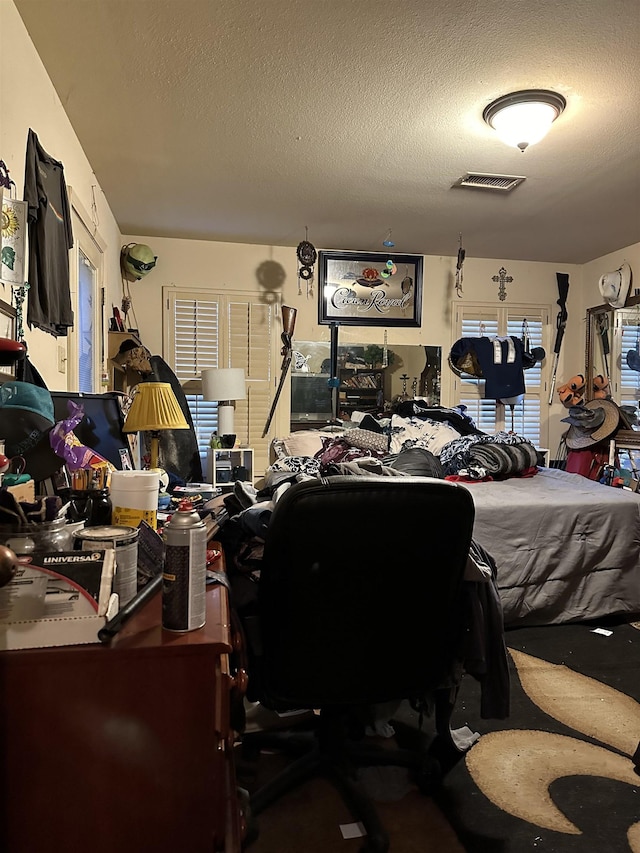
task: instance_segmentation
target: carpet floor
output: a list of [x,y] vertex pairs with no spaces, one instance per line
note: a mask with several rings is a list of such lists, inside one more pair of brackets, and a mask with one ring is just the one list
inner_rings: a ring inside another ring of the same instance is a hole
[[[504,722],[479,718],[479,684],[467,676],[463,679],[453,724],[467,725],[482,736],[449,772],[433,796],[421,795],[406,770],[388,767],[366,769],[362,778],[390,837],[392,853],[618,853],[640,853],[640,782],[632,758],[640,743],[640,623],[595,626],[586,624],[515,629],[507,632],[511,672],[511,715]],[[354,853],[362,847],[362,838],[343,838],[341,827],[355,822],[334,787],[324,778],[314,778],[281,798],[257,817],[258,836],[247,848],[250,853]],[[263,754],[255,765],[238,760],[238,783],[250,792],[285,765],[281,755]],[[394,716],[397,732],[418,729],[418,715],[404,703]]]

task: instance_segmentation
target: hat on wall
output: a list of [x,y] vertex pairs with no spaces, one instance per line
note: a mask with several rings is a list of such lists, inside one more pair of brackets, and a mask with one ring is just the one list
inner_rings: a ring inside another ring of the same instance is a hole
[[537,363],[542,361],[547,356],[543,347],[533,347],[531,350],[523,353],[523,369],[528,369],[535,366]]
[[607,303],[613,308],[621,308],[625,305],[631,284],[632,276],[631,268],[628,263],[624,262],[621,267],[612,272],[606,273],[600,277],[599,284],[600,293]]
[[129,281],[134,281],[139,280],[148,274],[156,265],[157,259],[152,250],[148,245],[135,243],[131,243],[122,247],[121,252],[121,266],[123,274]]
[[[599,426],[580,425],[572,423],[565,436],[566,445],[571,450],[585,449],[607,439],[618,429],[620,422],[620,411],[617,405],[612,401],[604,399],[594,399],[584,404],[583,409],[593,411],[600,409],[604,409],[604,417]],[[600,416],[596,415],[598,421]]]
[[626,361],[629,368],[635,371],[640,372],[640,354],[637,347],[635,349],[631,349],[627,352],[626,357]]
[[583,404],[579,404],[570,407],[568,416],[561,419],[561,421],[573,425],[589,430],[594,430],[602,425],[605,419],[605,412],[603,407],[590,408]]
[[454,343],[450,351],[448,358],[449,365],[455,374],[459,376],[465,373],[480,379],[484,378],[473,344],[473,338],[461,338]]

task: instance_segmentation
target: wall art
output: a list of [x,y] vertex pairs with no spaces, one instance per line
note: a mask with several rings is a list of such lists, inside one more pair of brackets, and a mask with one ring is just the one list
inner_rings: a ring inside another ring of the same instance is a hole
[[320,251],[318,255],[319,301],[319,323],[362,326],[403,327],[419,327],[421,323],[423,277],[423,256],[379,253],[339,252]]
[[25,281],[25,264],[27,221],[27,203],[10,197],[5,193],[2,200],[0,266],[0,281],[4,284],[23,286]]

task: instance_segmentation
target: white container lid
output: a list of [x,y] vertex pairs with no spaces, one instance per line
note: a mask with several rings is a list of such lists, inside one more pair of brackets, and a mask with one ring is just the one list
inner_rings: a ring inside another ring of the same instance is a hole
[[159,472],[145,470],[143,471],[113,471],[111,474],[111,491],[115,488],[122,491],[159,490]]

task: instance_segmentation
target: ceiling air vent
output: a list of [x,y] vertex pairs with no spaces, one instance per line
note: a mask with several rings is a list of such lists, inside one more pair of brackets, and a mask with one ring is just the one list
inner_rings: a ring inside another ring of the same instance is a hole
[[457,187],[495,191],[502,192],[508,192],[514,189],[527,178],[523,176],[517,176],[501,175],[481,173],[468,173],[453,184],[453,187]]

